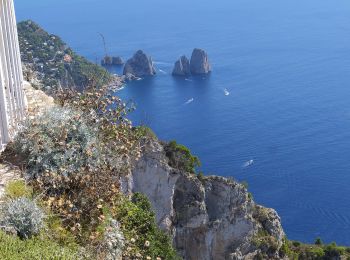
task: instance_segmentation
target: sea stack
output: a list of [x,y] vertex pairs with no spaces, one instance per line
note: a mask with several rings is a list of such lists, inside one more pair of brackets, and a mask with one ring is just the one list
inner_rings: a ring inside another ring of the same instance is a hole
[[133,57],[126,62],[124,69],[123,74],[127,76],[130,75],[137,77],[152,76],[156,74],[156,71],[154,67],[153,62],[151,57],[146,55],[142,50],[140,50],[135,53]]
[[192,74],[195,75],[207,74],[210,73],[211,69],[211,65],[210,65],[207,53],[204,50],[196,48],[193,51],[191,58],[190,65],[190,69]]
[[119,65],[123,65],[124,63],[123,59],[122,58],[118,56],[114,57],[108,56],[106,56],[102,59],[101,64],[102,66]]
[[112,65],[123,65],[124,63],[123,59],[119,56],[115,56],[117,57],[112,57]]
[[179,60],[175,62],[174,68],[172,74],[172,75],[177,76],[188,76],[191,74],[190,67],[190,63],[188,58],[184,55],[182,56],[181,56]]
[[107,66],[112,65],[112,57],[108,56],[105,56],[101,61],[101,65],[103,66]]

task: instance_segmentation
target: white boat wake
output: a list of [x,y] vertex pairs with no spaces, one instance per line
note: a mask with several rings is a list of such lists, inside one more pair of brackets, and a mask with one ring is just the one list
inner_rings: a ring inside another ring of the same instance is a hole
[[172,65],[172,63],[159,61],[154,61],[153,64],[158,65],[170,65],[168,66]]
[[194,100],[194,98],[193,98],[189,99],[189,100],[185,102],[185,105],[187,105],[193,102]]
[[252,159],[244,163],[242,167],[245,168],[252,166],[254,164],[254,160]]
[[185,81],[193,82],[193,80],[186,78],[185,77]]

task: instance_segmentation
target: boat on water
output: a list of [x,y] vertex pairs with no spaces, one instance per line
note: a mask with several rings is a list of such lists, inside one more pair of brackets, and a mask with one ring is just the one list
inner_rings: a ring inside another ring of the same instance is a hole
[[245,168],[253,165],[254,164],[254,160],[252,159],[248,161],[243,164],[244,169]]

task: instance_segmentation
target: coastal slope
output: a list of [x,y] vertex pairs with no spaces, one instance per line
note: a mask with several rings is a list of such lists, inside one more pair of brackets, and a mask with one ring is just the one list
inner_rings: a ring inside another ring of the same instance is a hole
[[25,79],[29,82],[36,88],[41,89],[48,93],[54,92],[60,88],[71,88],[80,90],[92,85],[101,86],[108,84],[113,81],[113,76],[105,69],[89,61],[83,57],[75,53],[59,36],[48,33],[32,20],[28,20],[18,23],[18,34]]

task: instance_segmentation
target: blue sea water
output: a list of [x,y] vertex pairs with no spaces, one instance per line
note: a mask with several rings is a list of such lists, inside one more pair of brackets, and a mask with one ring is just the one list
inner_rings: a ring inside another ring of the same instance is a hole
[[[179,0],[175,1],[153,0],[144,1],[134,0],[123,1],[109,0],[34,0],[15,0],[18,20],[33,19],[49,31],[60,36],[78,52],[94,61],[104,55],[103,45],[98,33],[104,33],[109,54],[129,58],[137,49],[142,49],[154,58],[158,71],[157,77],[130,83],[117,94],[126,99],[132,99],[137,105],[137,110],[130,116],[135,122],[150,125],[160,138],[168,140],[175,139],[189,147],[202,161],[202,170],[209,174],[218,174],[246,181],[257,202],[276,209],[281,217],[288,238],[312,243],[317,236],[327,242],[335,241],[339,244],[350,245],[350,14],[350,2],[346,0],[220,0],[216,1],[200,0]],[[171,76],[173,63],[182,54],[190,55],[194,47],[204,48],[209,53],[213,68],[211,76],[185,79],[178,79]],[[231,94],[225,96],[225,89]]]

